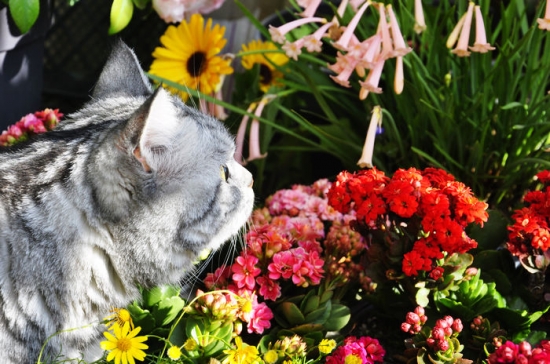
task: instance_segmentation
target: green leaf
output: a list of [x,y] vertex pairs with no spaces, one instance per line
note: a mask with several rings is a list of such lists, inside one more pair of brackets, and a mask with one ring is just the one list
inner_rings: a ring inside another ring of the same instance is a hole
[[524,106],[524,104],[517,102],[511,102],[501,107],[502,110],[508,110],[513,108],[522,107]]
[[161,300],[179,295],[180,290],[172,286],[161,286],[146,290],[142,293],[143,299],[143,306],[147,308],[151,308],[161,301]]
[[421,288],[417,291],[416,296],[416,302],[419,306],[426,307],[427,307],[429,303],[429,299],[430,289],[425,288]]
[[133,13],[133,8],[134,6],[132,0],[114,0],[111,8],[110,17],[110,22],[109,35],[112,35],[118,33],[128,25],[132,17]]
[[[306,298],[301,306],[301,309],[304,314],[307,315],[311,312],[316,310],[319,309],[320,298],[318,295],[314,294]],[[314,291],[310,291],[310,292],[315,293]]]
[[351,317],[351,313],[348,307],[340,304],[333,304],[331,310],[329,319],[324,323],[325,330],[330,331],[337,331],[343,328],[349,321]]
[[138,8],[142,10],[146,8],[149,3],[152,1],[150,0],[132,0],[134,5]]
[[314,323],[323,324],[329,317],[331,313],[331,309],[330,305],[326,304],[319,308],[315,310],[314,310],[305,316],[305,321],[308,323]]
[[291,325],[299,325],[305,323],[305,318],[298,306],[293,303],[287,301],[280,304],[280,311],[286,319]]
[[231,338],[233,331],[233,326],[232,322],[225,322],[225,324],[219,329],[212,333],[206,332],[205,331],[205,335],[209,335],[211,342],[205,346],[204,351],[204,357],[209,358],[214,356],[222,350],[226,348],[227,343],[231,340]]
[[508,236],[507,228],[509,221],[507,217],[501,211],[495,210],[488,210],[489,217],[483,227],[476,224],[470,225],[468,229],[468,236],[472,238],[478,242],[478,250],[495,249],[504,243]]
[[130,305],[127,308],[130,313],[135,327],[139,326],[142,328],[141,333],[143,334],[147,334],[154,330],[156,326],[156,322],[153,316],[149,310],[142,308],[135,302]]
[[[299,335],[304,335],[311,332],[316,331],[321,331],[325,329],[325,326],[321,324],[303,324],[292,328],[292,332]],[[282,334],[282,329],[281,332]]]
[[39,0],[9,0],[9,7],[10,13],[15,23],[21,32],[21,33],[25,33],[29,31],[36,21],[38,17],[40,10],[40,5]]
[[157,322],[162,326],[166,325],[173,321],[181,312],[185,305],[185,301],[177,296],[165,298],[159,302],[157,307],[153,314]]

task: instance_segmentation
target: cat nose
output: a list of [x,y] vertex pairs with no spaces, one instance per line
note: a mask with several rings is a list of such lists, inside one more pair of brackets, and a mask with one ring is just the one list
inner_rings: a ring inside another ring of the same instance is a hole
[[249,185],[247,186],[250,188],[254,187],[253,186],[254,181],[252,178],[251,181]]

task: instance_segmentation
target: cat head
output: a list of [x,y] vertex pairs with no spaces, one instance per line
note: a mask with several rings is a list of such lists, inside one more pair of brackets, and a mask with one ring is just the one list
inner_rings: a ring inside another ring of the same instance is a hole
[[111,225],[110,232],[124,239],[139,239],[156,246],[173,243],[169,248],[176,256],[178,249],[183,248],[191,255],[199,253],[206,248],[216,248],[238,231],[250,215],[253,206],[252,175],[233,158],[235,147],[234,139],[222,122],[184,104],[180,99],[161,87],[153,91],[134,54],[127,46],[120,42],[116,46],[101,75],[93,93],[93,100],[82,113],[108,114],[111,119],[122,119],[99,143],[97,150],[91,156],[88,171],[92,184],[94,200],[103,222]]

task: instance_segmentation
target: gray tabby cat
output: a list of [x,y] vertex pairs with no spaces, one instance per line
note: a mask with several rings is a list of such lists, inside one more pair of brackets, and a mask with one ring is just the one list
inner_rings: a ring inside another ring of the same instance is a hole
[[[35,363],[45,340],[54,333],[96,322],[107,316],[113,307],[123,307],[139,296],[137,285],[148,287],[164,284],[177,284],[185,270],[189,270],[198,254],[207,248],[216,248],[240,230],[251,212],[254,199],[251,174],[233,159],[234,141],[222,123],[190,108],[161,88],[153,92],[132,51],[121,42],[115,48],[94,90],[92,101],[59,125],[54,131],[41,135],[30,143],[0,150],[0,363]],[[96,359],[100,354],[101,324],[56,335],[49,342],[44,353],[47,359],[60,353],[68,358]]]

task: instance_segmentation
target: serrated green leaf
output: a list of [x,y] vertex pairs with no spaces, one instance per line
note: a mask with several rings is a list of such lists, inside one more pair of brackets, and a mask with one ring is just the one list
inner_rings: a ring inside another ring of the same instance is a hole
[[133,14],[133,10],[134,6],[132,0],[114,0],[111,8],[110,17],[110,26],[108,34],[111,35],[118,33],[128,25],[131,19]]
[[25,33],[29,31],[34,24],[38,18],[40,11],[40,0],[9,0],[9,10],[12,17],[15,23],[21,32],[21,33]]

